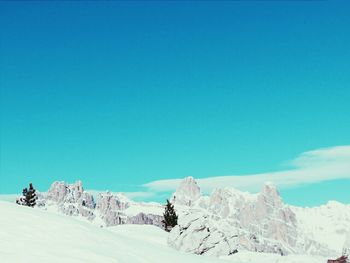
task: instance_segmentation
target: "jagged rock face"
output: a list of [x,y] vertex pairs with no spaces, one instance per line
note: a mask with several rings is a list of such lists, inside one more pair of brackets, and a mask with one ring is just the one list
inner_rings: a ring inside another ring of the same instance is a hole
[[101,192],[98,196],[98,199],[96,207],[102,214],[106,213],[106,211],[111,210],[124,210],[130,206],[131,205],[127,202],[124,202],[119,198],[115,195],[111,194],[110,192],[107,192],[103,194]]
[[296,217],[289,207],[285,206],[282,201],[278,191],[275,186],[269,184],[264,186],[262,192],[258,196],[256,204],[256,209],[252,211],[255,215],[255,222],[252,224],[257,223],[263,227],[259,234],[265,237],[272,238],[276,240],[280,241],[293,248],[296,244],[297,235],[296,228]]
[[68,184],[64,182],[59,182],[55,181],[51,186],[47,194],[46,199],[49,201],[57,203],[58,208],[63,214],[74,216],[81,215],[91,220],[95,219],[95,215],[93,211],[95,207],[95,203],[93,197],[90,193],[84,191],[81,181],[77,181],[76,183],[72,184]]
[[[220,255],[228,255],[231,251],[232,253],[238,248],[234,239],[231,245],[227,242],[224,242],[225,237],[225,233],[215,231],[215,227],[212,225],[213,221],[209,220],[209,216],[205,213],[201,211],[192,210],[178,218],[178,225],[173,228],[170,233],[168,239],[168,244],[172,247],[180,251],[198,254],[203,254],[219,256]],[[233,232],[232,236],[233,238],[237,235]]]
[[96,208],[95,207],[95,203],[94,200],[93,195],[85,191],[80,195],[80,197],[77,201],[79,205],[92,209]]
[[159,227],[163,227],[163,226],[162,220],[164,219],[163,216],[151,214],[146,214],[141,212],[141,213],[138,214],[134,216],[128,217],[126,223],[129,224],[143,224],[154,225]]
[[180,205],[182,205],[191,206],[194,202],[198,200],[201,196],[200,189],[193,177],[187,177],[182,181],[174,194],[171,202]]
[[[255,251],[273,253],[284,255],[292,253],[306,253],[322,255],[329,255],[330,251],[325,245],[317,242],[308,238],[307,234],[303,234],[298,233],[298,225],[295,214],[290,207],[284,204],[276,187],[271,184],[264,184],[262,191],[258,194],[251,194],[241,192],[232,188],[222,189],[215,189],[209,197],[199,197],[191,208],[185,205],[179,205],[179,203],[175,203],[175,207],[179,217],[178,226],[173,229],[170,234],[168,240],[169,245],[177,249],[198,254],[223,255],[227,255],[236,250],[244,249],[251,251]],[[297,235],[301,235],[300,239]]]
[[48,189],[47,198],[49,200],[51,200],[56,202],[59,203],[64,201],[67,193],[67,185],[63,182],[59,182],[57,181],[53,183],[52,184],[49,190]]
[[203,211],[192,209],[186,214],[179,218],[178,225],[174,227],[170,233],[168,240],[168,244],[178,250],[198,254],[203,254],[213,256],[218,256],[234,254],[235,253],[242,249],[253,251],[276,253],[284,255],[291,251],[281,243],[275,240],[270,240],[256,236],[245,230],[236,227],[228,220],[217,220],[211,215]]
[[65,182],[61,182],[55,181],[51,186],[47,194],[47,199],[54,201],[58,203],[65,202],[71,203],[75,203],[79,200],[83,193],[84,192],[81,181],[77,181],[76,183],[72,184],[66,184]]
[[99,194],[97,203],[96,208],[100,213],[101,218],[102,218],[106,225],[106,226],[110,226],[122,224],[125,224],[127,220],[127,217],[123,211],[124,210],[129,207],[129,203],[121,201],[117,196],[112,194],[108,192],[104,194]]
[[[111,226],[130,223],[131,224],[150,224],[162,227],[163,216],[154,214],[141,212],[135,215],[128,216],[126,213],[126,209],[133,205],[140,207],[137,203],[133,202],[120,193],[116,194],[113,194],[109,192],[99,194],[97,198],[97,203],[95,203],[93,195],[91,193],[84,191],[81,181],[77,181],[75,184],[68,184],[64,182],[54,182],[51,186],[46,195],[42,195],[39,199],[43,207],[47,205],[52,205],[57,206],[58,211],[71,216],[76,216],[80,215],[87,218],[88,220],[92,221],[97,217],[101,218],[105,225],[106,226]],[[143,209],[147,210],[147,205],[145,205]],[[141,211],[143,208],[141,204]]]
[[268,185],[264,185],[262,190],[258,195],[256,203],[257,204],[257,208],[255,212],[257,218],[262,219],[262,218],[266,218],[267,216],[273,214],[276,209],[277,208],[281,208],[283,205],[281,198],[278,191],[277,191],[276,187],[270,184],[266,184]]
[[295,214],[286,206],[284,205],[276,188],[271,185],[265,185],[261,193],[256,196],[250,196],[234,189],[216,189],[210,197],[208,211],[218,216],[222,219],[226,219],[230,220],[232,225],[239,228],[245,229],[256,235],[276,240],[284,243],[288,246],[293,247],[295,246],[296,238],[297,234],[295,230],[296,224]]
[[115,195],[108,192],[103,194],[99,194],[97,203],[96,208],[99,212],[100,216],[106,225],[106,226],[110,226],[122,224],[147,224],[162,227],[163,216],[154,214],[146,213],[141,212],[135,215],[131,216],[127,216],[125,212],[126,208],[127,209],[134,204],[130,201],[127,201],[125,197],[121,195]]

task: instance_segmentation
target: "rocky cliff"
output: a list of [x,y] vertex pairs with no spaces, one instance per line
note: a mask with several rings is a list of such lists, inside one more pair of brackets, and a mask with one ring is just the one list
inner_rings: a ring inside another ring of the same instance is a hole
[[179,215],[178,225],[171,232],[168,239],[168,244],[178,250],[199,254],[216,255],[227,255],[235,253],[240,250],[275,253],[283,255],[295,253],[325,255],[335,255],[336,251],[330,249],[326,244],[312,238],[299,227],[297,216],[289,206],[284,204],[276,187],[270,183],[265,184],[259,194],[244,193],[233,188],[219,189],[214,190],[210,196],[201,196],[199,187],[193,178],[188,178],[183,180],[175,194],[175,207]]
[[162,214],[163,210],[162,205],[142,203],[137,203],[130,200],[120,193],[115,194],[110,192],[98,193],[96,201],[92,193],[85,191],[80,180],[72,184],[70,184],[63,182],[54,182],[46,194],[41,194],[39,198],[40,207],[53,210],[56,210],[67,215],[74,216],[81,216],[93,222],[102,226],[111,226],[123,224],[151,224],[161,227],[163,218]]
[[[345,237],[350,228],[350,206],[335,202],[330,202],[323,206],[312,208],[295,207],[284,204],[276,187],[271,182],[264,185],[260,193],[254,194],[239,191],[233,188],[216,189],[208,196],[202,195],[198,184],[191,176],[184,179],[170,199],[174,203],[176,211],[179,217],[177,226],[173,228],[168,237],[168,244],[178,250],[198,254],[221,256],[233,254],[243,250],[249,251],[274,253],[282,255],[293,254],[305,254],[325,256],[336,258],[342,251],[344,255],[349,255],[350,247],[350,237]],[[74,185],[63,182],[54,182],[47,193],[38,193],[37,205],[45,209],[56,210],[67,215],[81,217],[101,226],[112,226],[122,224],[149,224],[162,227],[164,206],[157,203],[149,203],[135,202],[120,193],[103,192],[98,194],[85,191],[81,182],[77,181]]]

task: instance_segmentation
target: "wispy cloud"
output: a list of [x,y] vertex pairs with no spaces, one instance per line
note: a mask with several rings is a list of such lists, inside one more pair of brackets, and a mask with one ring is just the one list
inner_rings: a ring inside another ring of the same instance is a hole
[[[233,187],[238,189],[252,192],[256,192],[260,190],[263,183],[267,181],[272,182],[281,188],[292,187],[302,184],[307,184],[339,179],[350,179],[350,144],[344,146],[340,146],[315,150],[302,153],[297,158],[290,162],[291,168],[283,171],[246,175],[236,175],[220,176],[197,179],[199,185],[204,193],[209,193],[215,188]],[[182,179],[171,179],[167,180],[161,180],[150,182],[144,185],[150,192],[165,192],[174,191]]]

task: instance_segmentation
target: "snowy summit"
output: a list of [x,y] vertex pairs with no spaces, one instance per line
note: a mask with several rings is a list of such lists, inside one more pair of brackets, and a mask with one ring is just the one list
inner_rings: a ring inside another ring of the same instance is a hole
[[[323,206],[312,208],[295,207],[284,204],[276,187],[270,183],[265,184],[259,194],[252,194],[239,191],[233,188],[215,189],[210,196],[202,195],[195,178],[189,177],[183,180],[171,198],[178,216],[177,225],[171,229],[170,233],[164,231],[163,222],[164,208],[163,204],[135,202],[118,193],[99,193],[96,197],[84,189],[81,180],[71,185],[64,182],[54,182],[46,193],[37,193],[38,197],[34,209],[26,206],[5,202],[0,202],[0,210],[3,215],[0,222],[3,229],[0,234],[1,250],[7,263],[46,261],[57,262],[98,262],[172,262],[240,262],[326,262],[328,258],[336,258],[341,255],[349,256],[350,216],[350,206],[335,202],[330,202]],[[23,252],[17,253],[16,246],[26,248]],[[57,254],[55,247],[60,247],[64,255]],[[10,245],[15,241],[17,246]]]

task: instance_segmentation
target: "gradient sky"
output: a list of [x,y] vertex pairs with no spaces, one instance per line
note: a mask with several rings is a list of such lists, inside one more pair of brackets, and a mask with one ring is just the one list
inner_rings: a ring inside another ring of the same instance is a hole
[[[0,1],[1,156],[0,193],[18,193],[30,181],[44,192],[54,180],[74,181],[80,179],[88,189],[107,189],[115,191],[142,191],[141,185],[153,180],[191,176],[202,178],[212,176],[268,172],[282,169],[286,161],[293,159],[303,152],[324,147],[350,144],[350,1],[295,1],[155,2],[73,1],[58,2]],[[282,190],[282,197],[291,204],[314,205],[333,199],[350,203],[350,180],[339,180]]]

